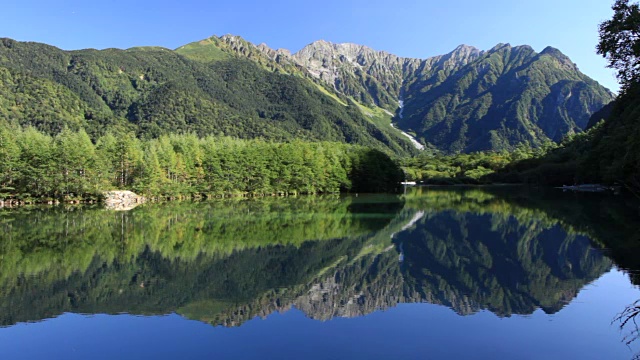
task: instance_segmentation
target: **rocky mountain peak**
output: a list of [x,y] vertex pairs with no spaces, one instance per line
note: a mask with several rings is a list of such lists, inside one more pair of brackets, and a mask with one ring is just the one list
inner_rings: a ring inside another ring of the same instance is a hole
[[481,56],[484,52],[472,46],[462,44],[457,47],[451,52],[442,56],[438,56],[431,58],[425,60],[428,61],[432,59],[437,60],[436,63],[444,64],[446,69],[451,69],[465,65]]
[[454,53],[464,54],[473,53],[478,53],[483,52],[477,48],[476,47],[464,44],[462,44],[458,46],[451,52]]
[[257,47],[252,43],[247,41],[240,36],[229,34],[221,36],[217,39],[227,46],[231,50],[237,53],[245,55],[251,52],[251,49]]
[[226,34],[221,36],[220,35],[219,39],[227,43],[236,43],[241,42],[246,43],[248,42],[241,37],[241,36],[230,34]]
[[319,40],[308,45],[293,55],[297,60],[304,61],[305,59],[336,58],[342,58],[341,61],[356,62],[368,59],[373,60],[374,58],[397,60],[402,58],[383,51],[378,51],[366,46],[353,43],[333,43],[323,40]]
[[281,61],[284,58],[290,58],[292,54],[291,53],[288,49],[276,49],[270,48],[267,44],[263,43],[262,43],[257,46],[258,51],[259,50],[269,58],[277,62]]
[[[309,74],[327,84],[339,92],[352,97],[361,103],[383,107],[390,111],[394,111],[397,107],[400,88],[407,59],[382,51],[378,51],[366,46],[350,43],[342,43],[336,44],[322,40],[311,43],[291,56],[297,64],[308,70]],[[370,86],[374,86],[378,89],[372,94]]]

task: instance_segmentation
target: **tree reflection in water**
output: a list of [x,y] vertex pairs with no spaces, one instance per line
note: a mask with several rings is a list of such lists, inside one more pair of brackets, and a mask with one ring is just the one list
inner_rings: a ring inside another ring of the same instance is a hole
[[[563,309],[583,287],[610,270],[613,264],[620,269],[640,269],[637,223],[639,207],[624,197],[572,194],[551,190],[507,187],[471,188],[412,188],[402,196],[314,197],[146,205],[122,214],[87,208],[0,212],[0,326],[55,317],[64,312],[150,315],[176,313],[215,325],[238,326],[251,319],[295,307],[314,320],[361,316],[402,303],[425,302],[447,306],[463,316],[487,309],[500,317],[531,314],[540,309],[551,315]],[[640,301],[616,318],[625,329],[634,327]],[[640,335],[635,329],[624,340],[632,342]],[[632,283],[639,284],[640,279],[629,272]]]

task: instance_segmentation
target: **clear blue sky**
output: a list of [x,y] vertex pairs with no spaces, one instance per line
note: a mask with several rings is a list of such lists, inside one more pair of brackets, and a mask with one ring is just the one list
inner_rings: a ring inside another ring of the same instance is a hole
[[246,0],[209,1],[193,0],[172,1],[162,0],[113,0],[100,2],[71,0],[12,0],[3,4],[0,14],[0,37],[10,37],[18,40],[44,42],[65,49],[127,47],[146,45],[156,45],[172,48],[213,35],[235,34],[255,43],[264,42],[274,48],[286,48],[295,52],[310,42],[321,39],[333,42],[355,42],[402,56],[423,58],[448,52],[463,43],[487,50],[498,43],[527,44],[539,51],[550,44],[567,54],[587,74],[615,92],[619,88],[611,70],[605,68],[606,62],[594,52],[598,39],[597,24],[611,17],[613,0],[456,0],[408,0],[401,2],[376,0],[274,1]]

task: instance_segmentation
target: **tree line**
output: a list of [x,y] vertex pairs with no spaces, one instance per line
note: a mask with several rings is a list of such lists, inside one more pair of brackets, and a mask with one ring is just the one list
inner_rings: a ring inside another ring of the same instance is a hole
[[426,153],[417,156],[400,159],[400,163],[408,180],[422,182],[428,184],[446,185],[459,184],[481,184],[494,182],[498,180],[502,182],[526,182],[530,179],[524,177],[518,171],[513,169],[513,165],[528,159],[539,158],[559,146],[549,141],[536,148],[525,144],[520,144],[512,151],[488,151],[465,154],[446,155]]
[[65,129],[53,137],[30,127],[24,128],[0,125],[0,198],[12,198],[23,201],[78,200],[96,199],[103,190],[125,189],[153,197],[185,197],[196,196],[302,194],[345,192],[383,192],[395,190],[403,178],[402,171],[387,155],[378,150],[339,143],[294,141],[279,143],[259,139],[243,140],[226,137],[199,137],[193,134],[166,135],[150,140],[141,140],[132,133],[108,133],[94,142],[83,129],[76,131]]

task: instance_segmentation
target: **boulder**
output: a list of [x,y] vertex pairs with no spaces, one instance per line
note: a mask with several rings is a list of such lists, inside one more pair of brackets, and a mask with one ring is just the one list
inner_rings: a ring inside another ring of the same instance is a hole
[[141,204],[147,200],[145,198],[130,191],[124,191],[116,190],[114,191],[109,191],[103,192],[104,203],[106,208],[110,210],[123,211],[130,210]]

